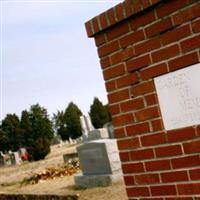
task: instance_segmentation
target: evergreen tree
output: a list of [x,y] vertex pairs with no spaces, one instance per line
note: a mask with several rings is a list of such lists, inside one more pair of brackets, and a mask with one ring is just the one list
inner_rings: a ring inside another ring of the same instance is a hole
[[68,134],[70,138],[75,139],[81,136],[82,134],[81,124],[80,121],[80,117],[82,114],[81,110],[79,109],[77,105],[72,102],[71,101],[68,105],[68,106],[65,111],[64,116],[67,126],[67,136]]
[[3,152],[7,150],[8,150],[8,138],[5,132],[0,128],[0,151],[4,151]]
[[58,111],[56,115],[55,113],[53,116],[54,127],[55,129],[57,134],[60,135],[61,139],[65,141],[65,140],[69,140],[69,136],[70,137],[68,132],[67,129],[67,124],[65,118],[64,112],[62,111]]
[[30,119],[29,112],[25,110],[23,111],[22,111],[20,123],[20,128],[22,129],[23,137],[23,141],[22,139],[23,143],[22,142],[23,146],[23,147],[27,147],[30,146],[31,140],[32,128]]
[[22,131],[20,127],[20,124],[18,116],[15,114],[7,114],[7,116],[3,119],[1,127],[5,135],[3,136],[4,140],[5,138],[6,144],[5,150],[9,150],[16,151],[22,146]]
[[49,119],[47,112],[47,110],[38,104],[31,106],[29,117],[31,125],[31,135],[29,141],[28,147],[28,151],[31,157],[31,159],[35,160],[44,159],[46,155],[50,152],[50,147],[51,141],[53,138],[53,130],[51,121]]
[[90,107],[90,111],[89,113],[92,123],[95,128],[102,128],[104,124],[110,121],[109,113],[108,110],[96,96],[93,101],[93,103]]

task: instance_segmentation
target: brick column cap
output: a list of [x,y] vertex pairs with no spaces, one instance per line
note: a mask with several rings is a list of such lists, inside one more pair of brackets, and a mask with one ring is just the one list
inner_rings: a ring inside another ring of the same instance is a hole
[[131,16],[135,15],[144,10],[162,1],[163,0],[125,0],[124,2],[120,3],[106,11],[98,15],[87,22],[85,24],[86,29],[88,37],[93,37],[98,33],[130,17]]

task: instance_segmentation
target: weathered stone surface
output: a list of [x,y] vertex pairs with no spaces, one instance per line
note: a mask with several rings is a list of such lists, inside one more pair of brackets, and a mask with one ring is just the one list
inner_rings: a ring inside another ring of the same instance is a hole
[[117,144],[115,139],[101,139],[99,140],[98,140],[87,142],[77,147],[77,150],[79,157],[82,173],[75,176],[75,180],[76,186],[81,187],[89,187],[106,186],[110,185],[113,181],[118,180],[121,176],[121,164],[118,152]]

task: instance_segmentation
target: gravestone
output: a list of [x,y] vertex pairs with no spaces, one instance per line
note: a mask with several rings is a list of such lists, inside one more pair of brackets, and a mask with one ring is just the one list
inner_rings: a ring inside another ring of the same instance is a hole
[[108,139],[109,137],[109,136],[108,132],[106,128],[102,128],[98,129],[95,129],[89,132],[87,138],[84,139],[87,141],[101,139]]
[[75,175],[75,182],[76,186],[85,188],[92,187],[103,186],[107,186],[121,178],[121,164],[118,152],[117,143],[116,145],[116,140],[112,139],[100,139],[98,140],[90,141],[83,144],[78,147],[77,148],[78,153],[80,162],[81,170],[82,168],[82,173]]
[[2,152],[0,152],[0,167],[4,166],[5,164],[5,162],[4,157]]
[[21,164],[22,161],[18,152],[14,152],[10,153],[11,164],[13,165],[20,164]]

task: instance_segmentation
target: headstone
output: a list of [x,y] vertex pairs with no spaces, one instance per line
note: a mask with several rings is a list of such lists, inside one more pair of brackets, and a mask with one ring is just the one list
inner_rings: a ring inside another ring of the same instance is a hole
[[14,152],[10,154],[11,162],[12,165],[21,164],[22,161],[18,152]]
[[116,140],[112,139],[102,139],[98,140],[87,142],[77,147],[78,155],[79,155],[80,165],[82,170],[82,174],[75,175],[75,180],[76,186],[86,188],[90,187],[103,186],[107,186],[119,179],[121,178],[121,164],[117,147]]
[[63,159],[66,164],[70,159],[72,159],[78,158],[78,153],[76,152],[72,152],[74,153],[69,153],[63,154]]
[[88,133],[88,137],[85,139],[89,141],[91,140],[104,139],[108,139],[109,137],[108,132],[106,128],[102,128],[98,129],[95,129],[91,131]]
[[5,164],[4,156],[2,152],[0,152],[0,167],[4,166]]
[[161,112],[164,124],[165,130],[170,130],[200,124],[200,87],[199,89],[200,81],[200,64],[197,64],[192,66],[155,78],[155,84],[158,96]]
[[83,139],[87,138],[88,136],[88,132],[92,131],[93,129],[94,131],[94,128],[91,122],[90,116],[88,116],[82,115],[80,118],[81,127],[82,129]]
[[110,139],[114,139],[115,138],[114,135],[114,129],[112,123],[113,122],[109,122],[105,124],[104,124],[103,128],[106,128],[108,132],[109,137]]

